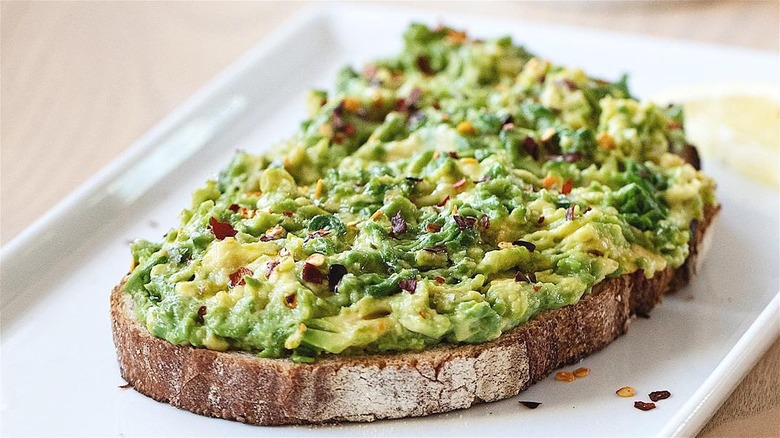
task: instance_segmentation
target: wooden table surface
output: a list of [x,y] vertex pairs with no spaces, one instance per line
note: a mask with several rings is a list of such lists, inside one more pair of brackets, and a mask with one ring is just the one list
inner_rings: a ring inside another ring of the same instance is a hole
[[[130,145],[137,138],[230,63],[307,4],[303,3],[196,3],[2,2],[0,9],[0,242],[7,242]],[[437,12],[449,10],[462,13],[515,18],[521,20],[608,29],[621,32],[709,42],[770,51],[777,54],[780,47],[780,2],[713,1],[709,2],[643,2],[449,3],[413,2],[389,7],[415,7],[435,17]],[[780,436],[780,341],[775,343],[705,427],[700,436]]]

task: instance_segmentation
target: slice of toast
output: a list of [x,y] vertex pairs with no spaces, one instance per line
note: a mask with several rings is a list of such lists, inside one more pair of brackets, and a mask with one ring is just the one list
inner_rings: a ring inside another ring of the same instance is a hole
[[362,356],[329,356],[310,364],[297,364],[287,359],[266,359],[244,352],[221,352],[172,344],[151,335],[134,317],[132,298],[118,285],[111,294],[112,329],[122,376],[138,391],[155,399],[199,414],[261,425],[272,425],[374,420],[426,415],[466,408],[477,403],[496,401],[516,395],[560,366],[572,363],[603,348],[626,331],[632,315],[645,315],[668,294],[687,284],[695,274],[720,207],[707,206],[703,220],[693,222],[689,257],[679,269],[667,268],[648,280],[641,271],[606,280],[598,284],[577,304],[549,311],[487,343],[461,346],[444,346],[421,352]]

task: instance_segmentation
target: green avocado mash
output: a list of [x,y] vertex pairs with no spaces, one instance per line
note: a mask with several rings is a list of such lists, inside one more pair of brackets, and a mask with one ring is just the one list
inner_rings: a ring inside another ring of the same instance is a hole
[[642,270],[648,278],[669,266],[679,267],[687,257],[690,221],[703,217],[703,206],[715,204],[713,181],[676,155],[686,147],[680,108],[637,101],[630,95],[624,78],[615,83],[588,77],[581,70],[556,65],[513,44],[509,37],[486,41],[470,39],[461,31],[414,24],[404,33],[405,48],[399,56],[370,63],[361,70],[343,68],[332,92],[313,91],[309,100],[310,115],[296,134],[265,156],[240,152],[219,176],[194,192],[191,207],[182,211],[180,227],[171,230],[161,242],[136,241],[131,248],[136,265],[124,286],[134,299],[137,319],[154,335],[174,343],[219,350],[236,349],[306,362],[323,355],[419,350],[438,344],[480,343],[493,339],[545,310],[573,304],[603,279]]

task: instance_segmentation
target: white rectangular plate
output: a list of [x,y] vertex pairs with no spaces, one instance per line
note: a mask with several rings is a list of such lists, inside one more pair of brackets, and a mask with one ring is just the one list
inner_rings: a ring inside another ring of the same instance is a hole
[[[532,51],[560,63],[584,67],[590,73],[612,79],[628,71],[634,93],[646,97],[665,89],[701,83],[752,80],[777,83],[778,57],[734,49],[518,22],[443,16],[355,6],[304,13],[232,66],[162,122],[113,163],[2,250],[2,383],[0,409],[2,435],[170,435],[199,436],[470,435],[688,435],[696,433],[778,334],[778,192],[754,184],[715,164],[705,163],[707,171],[718,179],[723,210],[710,256],[693,285],[666,300],[648,320],[635,320],[626,336],[581,363],[592,370],[588,377],[566,384],[548,378],[517,397],[456,412],[422,418],[336,426],[261,428],[199,416],[156,402],[131,390],[123,390],[111,338],[108,307],[108,293],[127,271],[130,258],[127,241],[137,237],[156,239],[177,222],[177,213],[188,204],[190,192],[219,170],[238,148],[258,153],[292,132],[303,117],[304,91],[331,84],[339,66],[395,53],[400,48],[403,29],[413,19],[433,24],[438,20],[468,29],[471,34],[488,37],[510,34]],[[674,395],[650,412],[633,409],[633,399],[644,399],[653,390],[669,390]],[[639,394],[630,400],[617,397],[614,390],[625,385],[636,387]],[[543,402],[536,411],[522,407],[519,400]]]

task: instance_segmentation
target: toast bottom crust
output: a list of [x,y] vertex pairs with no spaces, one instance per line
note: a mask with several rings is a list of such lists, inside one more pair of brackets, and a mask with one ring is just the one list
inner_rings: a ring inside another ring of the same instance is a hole
[[154,399],[198,414],[260,425],[323,423],[344,421],[367,422],[382,419],[421,416],[466,408],[478,403],[495,401],[513,396],[558,368],[600,350],[626,331],[632,315],[647,315],[666,295],[685,285],[695,276],[707,233],[720,207],[706,207],[704,220],[693,222],[689,257],[679,269],[666,268],[648,280],[641,271],[600,282],[577,304],[549,311],[487,343],[461,346],[444,346],[421,352],[343,357],[335,356],[323,358],[312,364],[296,364],[287,359],[265,359],[243,352],[221,352],[173,344],[153,336],[134,319],[132,298],[122,291],[122,284],[115,287],[111,295],[112,330],[122,377],[138,391]]

